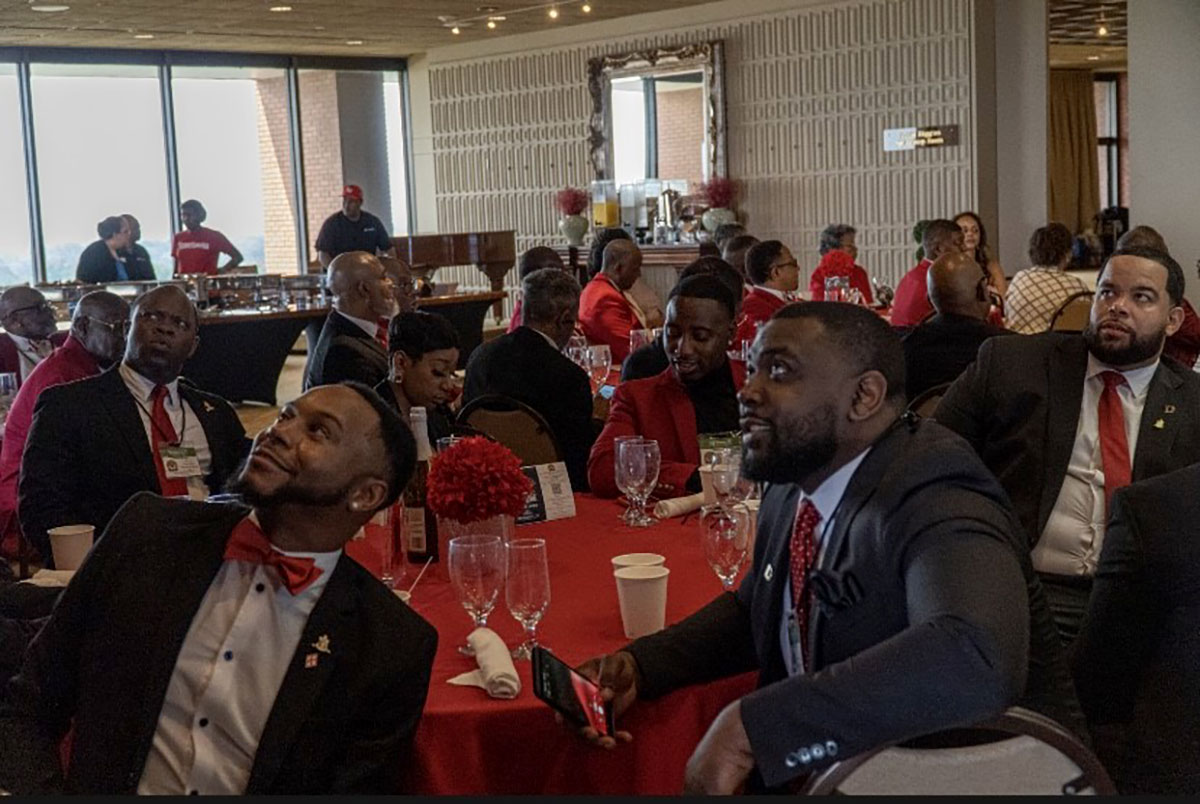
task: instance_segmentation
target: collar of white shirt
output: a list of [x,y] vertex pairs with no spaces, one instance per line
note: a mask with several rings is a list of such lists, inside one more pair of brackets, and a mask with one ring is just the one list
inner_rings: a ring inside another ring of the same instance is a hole
[[39,340],[33,340],[10,332],[8,333],[19,351],[40,353],[46,349],[50,344],[49,340],[45,339]]
[[760,290],[781,300],[787,302],[792,302],[795,298],[794,294],[765,286],[756,285],[755,289]]
[[1117,371],[1124,376],[1134,397],[1140,400],[1147,392],[1148,386],[1159,365],[1159,359],[1149,365],[1136,369],[1121,371],[1102,362],[1089,353],[1087,367],[1086,378],[1090,380],[1105,371]]
[[339,315],[358,326],[361,329],[370,337],[374,340],[378,327],[378,322],[350,316],[340,311],[336,311]]
[[[309,592],[315,590],[319,592],[328,581],[330,576],[342,554],[342,549],[323,552],[308,552],[286,551],[279,548],[272,543],[271,548],[276,552],[289,557],[311,558],[316,566],[322,571],[320,575],[304,592]],[[248,517],[260,531],[262,528],[256,510],[252,510]]]
[[806,499],[810,500],[816,508],[821,517],[821,533],[823,534],[838,506],[852,477],[871,449],[869,446],[828,477],[811,495],[801,493],[800,504]]
[[[136,371],[123,361],[118,368],[119,372],[131,394],[141,403],[147,405],[152,404],[152,392],[158,384]],[[167,384],[169,404],[173,407],[179,406],[178,377]]]

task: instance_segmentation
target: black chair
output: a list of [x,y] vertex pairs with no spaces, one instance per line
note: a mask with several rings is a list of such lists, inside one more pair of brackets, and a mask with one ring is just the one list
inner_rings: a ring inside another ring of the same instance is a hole
[[456,418],[456,426],[466,426],[478,431],[509,448],[519,457],[524,465],[537,465],[562,461],[562,452],[552,431],[542,415],[526,404],[508,396],[497,394],[486,394],[476,398],[462,408]]

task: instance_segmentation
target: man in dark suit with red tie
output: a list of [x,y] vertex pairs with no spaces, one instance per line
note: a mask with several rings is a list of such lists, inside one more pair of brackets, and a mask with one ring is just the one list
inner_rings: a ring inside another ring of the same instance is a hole
[[745,254],[745,272],[752,287],[743,300],[733,344],[734,351],[741,352],[743,343],[748,344],[752,342],[757,331],[774,313],[795,299],[794,295],[799,286],[799,266],[789,249],[776,239],[756,243]]
[[232,407],[224,399],[197,389],[179,376],[183,365],[199,343],[197,309],[179,287],[163,285],[136,299],[124,359],[119,365],[95,377],[46,389],[38,399],[24,452],[18,492],[18,513],[24,535],[41,553],[48,567],[54,565],[47,530],[67,524],[92,524],[99,534],[125,501],[141,490],[202,500],[211,492],[220,491],[247,451],[245,431]]
[[[374,514],[396,501],[415,465],[415,443],[404,422],[370,389],[356,384],[316,388],[283,407],[277,420],[260,433],[233,486],[246,503],[205,503],[138,494],[120,510],[64,592],[47,624],[30,646],[0,718],[0,786],[19,793],[168,794],[382,793],[394,790],[426,698],[437,632],[343,552],[344,546]],[[70,733],[67,761],[59,763],[60,742]]]
[[1111,495],[1120,487],[1189,465],[1200,457],[1200,376],[1172,361],[1160,359],[1165,339],[1181,326],[1184,276],[1178,264],[1166,254],[1143,248],[1117,250],[1107,262],[1098,283],[1089,323],[1083,334],[1057,333],[990,339],[981,347],[977,359],[951,387],[941,401],[934,418],[967,439],[1004,486],[1030,539],[1034,565],[1042,576],[1062,637],[1069,643],[1077,635],[1102,547]]

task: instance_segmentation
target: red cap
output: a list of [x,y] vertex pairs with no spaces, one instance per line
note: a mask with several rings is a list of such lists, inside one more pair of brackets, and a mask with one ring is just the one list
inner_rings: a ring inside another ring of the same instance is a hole
[[363,201],[363,193],[361,187],[352,184],[343,186],[342,197],[345,198],[352,198],[359,201]]

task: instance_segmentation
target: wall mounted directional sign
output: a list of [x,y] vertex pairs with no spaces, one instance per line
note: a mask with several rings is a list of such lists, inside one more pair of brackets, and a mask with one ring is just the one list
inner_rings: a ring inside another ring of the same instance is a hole
[[920,148],[955,146],[959,144],[959,125],[942,125],[888,129],[883,132],[883,151],[905,151]]

